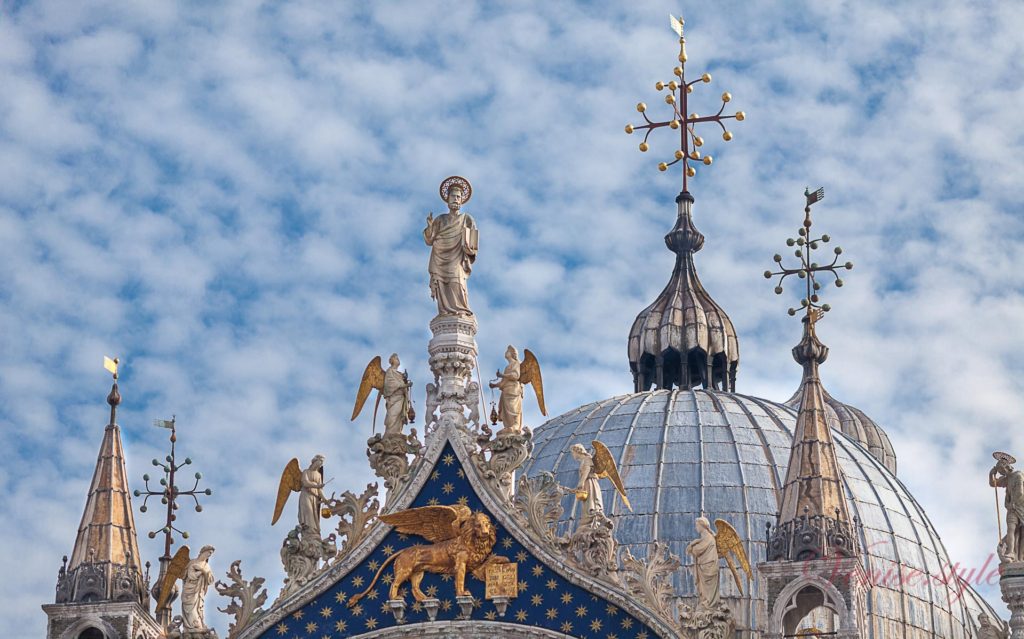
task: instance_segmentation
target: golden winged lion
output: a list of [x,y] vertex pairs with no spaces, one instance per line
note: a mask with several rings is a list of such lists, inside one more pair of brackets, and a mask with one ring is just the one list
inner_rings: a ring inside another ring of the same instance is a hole
[[418,535],[433,543],[410,546],[390,556],[380,567],[366,590],[351,597],[346,604],[351,608],[373,589],[382,573],[389,564],[394,564],[389,599],[399,600],[401,586],[409,580],[415,601],[422,601],[428,597],[419,587],[426,572],[454,576],[456,596],[464,596],[470,594],[465,587],[466,572],[483,581],[486,566],[499,563],[508,563],[509,559],[491,554],[496,541],[496,530],[489,516],[483,513],[473,513],[469,507],[457,504],[420,507],[380,516],[381,520],[393,526],[399,533]]

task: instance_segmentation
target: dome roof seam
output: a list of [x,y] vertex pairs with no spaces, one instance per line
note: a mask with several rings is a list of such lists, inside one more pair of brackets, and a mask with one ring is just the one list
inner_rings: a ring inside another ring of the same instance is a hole
[[[886,466],[873,455],[869,455],[868,458],[893,491],[900,503],[908,519],[913,520],[910,509],[901,494],[887,474],[878,469]],[[935,587],[932,579],[924,579],[928,586],[930,602],[929,609],[933,636],[937,636],[936,631],[935,604]],[[920,559],[926,575],[930,575],[927,560],[923,553],[924,544],[918,526],[913,527],[918,549],[921,553]],[[929,542],[931,546],[930,550],[938,557],[941,554],[937,551],[936,544],[929,531]],[[920,515],[922,510],[916,500],[910,499],[915,511]],[[962,599],[958,597],[960,606],[963,612],[967,614]],[[847,442],[839,442],[845,452],[849,455],[846,449]],[[858,467],[862,468],[861,462],[854,460]],[[900,583],[902,592],[904,589],[902,577]],[[901,485],[902,489],[909,495],[910,493]],[[852,442],[855,446],[858,442]]]
[[[617,462],[617,468],[625,468],[627,454],[629,453],[630,445],[636,425],[643,411],[643,408],[655,394],[649,394],[644,397],[633,416],[630,422],[629,428],[622,446],[622,451]],[[609,510],[612,517],[620,516],[620,499],[616,499],[617,493],[613,492],[613,497],[611,507]],[[628,469],[627,475],[621,478],[624,484],[628,478]],[[600,429],[595,435],[595,439],[599,439]],[[602,423],[601,428],[602,429],[606,423]]]
[[[870,559],[872,555],[870,551],[873,545],[868,540],[865,531],[858,501],[854,496],[847,477],[844,472],[843,477],[844,490],[848,496],[848,503],[854,512],[854,516],[862,522],[858,532],[861,543],[861,547],[868,551],[861,555],[866,572],[871,575]],[[865,480],[868,476],[859,460],[849,453],[848,449],[838,437],[833,440],[839,443],[843,451],[853,462],[860,471]],[[898,591],[900,595],[901,610],[904,618],[908,615],[906,596],[903,585],[902,577],[898,582]],[[895,561],[898,566],[904,566],[900,551],[895,541],[895,536],[893,532],[893,545],[892,550],[895,557]],[[883,505],[887,503],[882,498],[873,482],[867,482],[878,504]],[[891,520],[888,508],[880,508],[890,531],[896,530]],[[875,609],[875,601],[870,595],[867,599],[867,613],[873,617]],[[906,636],[906,628],[904,628],[904,636]]]
[[[780,473],[778,464],[763,432],[750,410],[740,402],[735,402],[747,417],[751,424],[755,425],[754,429],[757,435],[763,451],[771,464],[773,471],[770,476],[776,495],[781,494],[782,486],[782,479]],[[781,427],[781,422],[769,414],[775,423]],[[751,400],[750,396],[741,395],[741,396]]]
[[[620,407],[624,405],[622,401],[623,396],[618,396],[598,402],[596,406],[582,419],[580,423],[584,423],[588,419],[606,405],[613,402],[619,403],[609,411],[605,416],[600,427],[599,432],[612,414]],[[563,445],[558,454],[553,468],[558,468],[569,447]],[[572,436],[571,432],[567,439]]]
[[[732,444],[732,449],[739,470],[741,502],[743,509],[744,522],[746,527],[746,540],[753,542],[753,526],[746,488],[748,484],[743,464],[740,459],[735,435],[727,420],[727,425],[726,429],[729,433]],[[706,393],[715,405],[720,414],[724,415],[728,414],[721,400],[712,393]],[[752,596],[747,599],[749,619],[756,618],[756,598]],[[749,557],[751,548],[749,542],[745,551]],[[756,588],[752,583],[750,589],[753,596]]]
[[[655,472],[656,482],[656,486],[661,487],[664,467],[664,460],[668,446],[668,440],[670,421],[679,393],[675,390],[671,390],[666,407],[662,430],[662,434],[659,453]],[[652,531],[652,539],[659,539],[660,510],[661,492],[660,488],[654,491],[652,523],[651,527]]]

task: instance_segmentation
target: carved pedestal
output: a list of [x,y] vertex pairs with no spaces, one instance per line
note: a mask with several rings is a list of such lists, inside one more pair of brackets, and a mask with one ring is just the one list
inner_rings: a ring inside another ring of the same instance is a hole
[[571,537],[568,544],[568,552],[578,567],[593,576],[609,579],[613,577],[617,569],[615,558],[616,554],[616,543],[613,536],[614,524],[603,512],[595,512],[586,524],[581,524]]
[[1000,587],[1002,594],[1002,599],[1007,605],[1011,613],[1009,622],[1010,630],[1010,639],[1024,639],[1024,562],[1008,562],[1001,565]]
[[735,633],[735,622],[732,611],[722,602],[717,608],[702,608],[698,606],[696,609],[683,605],[680,613],[680,621],[683,631],[683,635],[689,639],[732,639]]
[[469,392],[477,362],[477,346],[475,340],[477,325],[475,317],[437,316],[431,321],[430,326],[433,336],[428,345],[429,363],[435,379],[437,414],[425,416],[425,423],[429,425],[424,439],[429,443],[431,435],[443,424],[450,423],[467,436],[468,448],[475,446],[475,434],[466,415],[467,410],[473,415],[479,415],[479,388],[475,385],[475,392]]
[[481,449],[473,454],[473,462],[484,478],[498,493],[504,495],[506,499],[511,500],[514,494],[515,472],[529,457],[534,447],[532,431],[524,426],[522,432],[506,429],[500,430],[494,439],[490,439],[490,429],[484,423],[482,435],[476,439]]
[[386,488],[385,503],[390,495],[406,483],[409,478],[410,464],[409,455],[417,456],[423,448],[418,439],[415,429],[411,429],[410,435],[405,435],[400,433],[388,434],[376,434],[367,440],[367,455],[371,467],[377,476],[383,479]]
[[314,532],[297,526],[288,533],[283,543],[280,555],[286,575],[283,587],[278,597],[278,601],[286,598],[307,583],[327,567],[327,563],[337,554],[335,542],[337,536],[333,533],[323,540]]

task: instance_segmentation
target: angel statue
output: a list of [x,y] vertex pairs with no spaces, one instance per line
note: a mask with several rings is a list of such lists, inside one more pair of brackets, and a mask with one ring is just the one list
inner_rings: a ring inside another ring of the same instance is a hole
[[381,398],[385,399],[384,436],[401,435],[403,427],[415,418],[410,397],[410,390],[413,383],[409,381],[407,373],[399,370],[400,360],[397,354],[392,354],[389,359],[389,368],[385,371],[381,364],[381,357],[377,356],[369,362],[364,371],[357,394],[356,402],[351,417],[353,421],[358,417],[366,400],[373,388],[379,391],[374,409],[373,423],[375,428],[377,410]]
[[751,568],[738,533],[727,521],[720,519],[715,520],[717,532],[713,531],[708,518],[700,517],[695,521],[698,537],[687,545],[686,552],[694,558],[693,573],[699,600],[698,610],[712,610],[720,607],[719,575],[719,559],[725,559],[730,570],[741,593],[743,589],[741,580],[734,561],[734,557],[747,575],[748,580],[752,578]]
[[539,363],[533,353],[528,348],[524,352],[524,360],[520,363],[516,348],[509,344],[505,354],[507,365],[503,371],[496,371],[497,379],[489,383],[490,388],[500,388],[498,411],[499,418],[503,425],[503,431],[509,433],[522,433],[522,402],[524,393],[523,386],[528,383],[533,386],[541,413],[546,416],[542,378]]
[[468,300],[467,282],[478,251],[479,235],[475,222],[471,216],[461,211],[461,206],[470,200],[473,190],[468,180],[458,176],[451,176],[442,182],[439,189],[441,199],[446,202],[449,212],[434,218],[431,212],[427,217],[423,236],[426,244],[431,247],[429,269],[431,297],[437,302],[438,315],[473,316]]
[[579,479],[575,491],[576,499],[584,503],[579,522],[579,528],[585,527],[595,515],[604,513],[603,501],[599,479],[609,478],[626,506],[631,512],[632,509],[612,454],[602,442],[593,440],[593,453],[589,453],[581,443],[573,444],[570,449],[571,454],[579,463]]
[[291,493],[300,492],[298,514],[299,528],[302,533],[313,533],[318,540],[321,534],[320,517],[330,518],[330,511],[322,508],[325,498],[322,490],[324,485],[323,472],[324,457],[318,454],[314,457],[306,470],[300,470],[298,460],[294,458],[287,464],[280,479],[272,525],[276,524]]
[[346,604],[351,608],[372,591],[385,568],[394,563],[389,600],[402,599],[402,585],[408,581],[416,601],[421,602],[429,597],[419,587],[426,572],[454,577],[455,596],[467,596],[471,593],[465,588],[465,579],[468,573],[483,582],[488,565],[508,562],[507,558],[491,554],[497,538],[496,530],[489,516],[481,512],[473,512],[468,506],[457,504],[419,507],[379,516],[380,520],[395,527],[400,534],[412,534],[425,538],[432,545],[416,545],[405,548],[393,554],[381,564],[366,590],[351,597]]
[[169,563],[160,590],[161,596],[157,604],[157,610],[164,608],[178,578],[182,580],[181,602],[181,616],[174,619],[180,630],[169,633],[168,638],[197,639],[201,637],[216,637],[215,631],[208,628],[205,623],[205,596],[215,578],[208,561],[215,549],[210,544],[202,547],[196,559],[190,559],[190,550],[188,546],[181,546]]

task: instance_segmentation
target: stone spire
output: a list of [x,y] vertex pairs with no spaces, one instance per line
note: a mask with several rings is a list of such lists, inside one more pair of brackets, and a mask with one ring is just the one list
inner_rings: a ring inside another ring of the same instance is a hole
[[827,359],[828,349],[816,336],[815,325],[820,313],[812,310],[804,319],[803,339],[793,350],[794,359],[803,366],[799,409],[786,477],[781,497],[778,525],[769,545],[769,559],[805,560],[833,556],[853,556],[857,551],[857,545],[843,487],[842,472],[839,466],[830,428],[826,419],[826,405],[817,367]]
[[630,331],[628,353],[636,392],[643,392],[653,387],[660,389],[703,387],[734,392],[739,358],[739,351],[737,334],[729,317],[704,288],[696,272],[694,254],[703,247],[704,237],[693,224],[691,210],[694,200],[689,192],[683,190],[677,198],[677,219],[674,227],[665,237],[666,246],[676,254],[675,266],[668,284],[655,301],[638,315]]
[[142,570],[125,466],[125,460],[119,427],[116,422],[116,410],[121,400],[115,375],[115,381],[107,398],[110,409],[110,420],[105,430],[82,518],[70,561],[59,572],[56,603],[75,602],[136,601],[148,609],[148,594]]
[[105,365],[113,374],[114,382],[106,400],[110,407],[109,423],[106,427],[70,562],[66,556],[58,574],[55,603],[42,606],[48,618],[47,639],[102,636],[112,639],[158,639],[164,632],[149,612],[148,563],[143,574],[128,486],[124,452],[115,413],[121,400],[117,382],[117,360],[106,358]]

